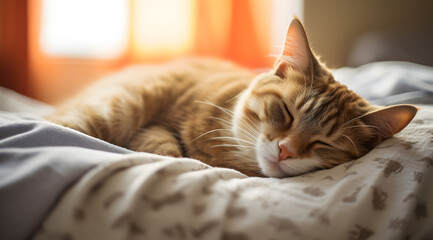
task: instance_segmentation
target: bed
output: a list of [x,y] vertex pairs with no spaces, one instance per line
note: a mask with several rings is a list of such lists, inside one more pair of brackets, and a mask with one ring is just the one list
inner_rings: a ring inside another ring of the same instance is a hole
[[167,157],[131,151],[45,121],[40,117],[51,111],[51,107],[4,89],[0,89],[0,223],[0,239],[182,239],[364,239],[433,239],[433,68],[402,62],[383,62],[370,64],[357,68],[344,68],[333,71],[336,78],[376,104],[412,103],[422,107],[415,118],[402,132],[385,141],[362,158],[332,168],[285,179],[248,177],[235,170],[211,167],[195,159]]

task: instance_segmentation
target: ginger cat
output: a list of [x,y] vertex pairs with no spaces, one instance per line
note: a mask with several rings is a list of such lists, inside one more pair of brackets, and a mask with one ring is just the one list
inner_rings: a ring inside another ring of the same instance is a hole
[[198,159],[212,166],[232,168],[251,176],[285,177],[298,175],[313,170],[327,168],[361,157],[385,139],[402,130],[415,116],[417,108],[410,105],[399,105],[387,107],[372,106],[365,100],[334,79],[330,71],[319,61],[310,48],[303,26],[297,18],[290,25],[281,56],[277,60],[272,71],[257,76],[248,70],[227,62],[208,59],[192,59],[171,62],[163,65],[132,67],[98,82],[62,106],[48,120],[129,149],[176,157],[188,157]]

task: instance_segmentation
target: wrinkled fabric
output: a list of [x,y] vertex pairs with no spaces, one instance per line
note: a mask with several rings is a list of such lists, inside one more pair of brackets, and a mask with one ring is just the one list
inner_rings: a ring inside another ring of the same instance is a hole
[[91,170],[67,192],[45,221],[34,239],[39,240],[58,238],[65,239],[234,239],[427,239],[433,235],[433,122],[433,108],[423,108],[407,128],[392,138],[387,140],[362,158],[328,169],[286,179],[264,178],[249,178],[234,170],[210,167],[196,160],[188,159],[178,159],[153,155],[125,155],[122,160],[102,164]]
[[373,104],[380,105],[385,105],[405,103],[416,104],[433,104],[433,68],[413,63],[405,62],[380,62],[368,64],[355,68],[340,68],[333,71],[334,78],[338,81],[344,84],[361,96],[368,100]]
[[73,183],[91,168],[102,162],[118,159],[120,155],[131,151],[121,148],[83,134],[76,131],[59,126],[34,117],[0,112],[0,217],[1,221],[0,228],[0,239],[6,239],[11,240],[28,238],[37,227],[61,194]]

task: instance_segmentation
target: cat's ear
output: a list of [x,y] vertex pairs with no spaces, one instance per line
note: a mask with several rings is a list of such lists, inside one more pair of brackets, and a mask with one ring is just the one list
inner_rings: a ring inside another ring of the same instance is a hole
[[409,105],[393,105],[395,106],[386,107],[369,113],[365,115],[360,118],[366,125],[370,125],[375,132],[373,137],[369,143],[373,147],[378,145],[384,140],[390,137],[399,132],[407,126],[415,116],[418,110],[415,106]]
[[288,67],[290,67],[301,72],[306,75],[311,72],[312,64],[312,54],[305,31],[299,19],[295,17],[291,22],[285,38],[284,46],[280,55],[273,66],[276,68],[276,74],[283,78],[285,74]]

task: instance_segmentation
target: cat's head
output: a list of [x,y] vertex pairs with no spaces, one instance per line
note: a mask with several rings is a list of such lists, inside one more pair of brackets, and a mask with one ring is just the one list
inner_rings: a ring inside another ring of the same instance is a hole
[[283,51],[277,60],[273,71],[258,76],[241,96],[235,110],[233,130],[240,144],[244,144],[254,142],[254,157],[257,162],[257,166],[263,175],[273,177],[284,177],[297,175],[317,169],[329,168],[344,162],[359,158],[376,146],[385,139],[402,130],[413,118],[417,111],[416,107],[409,105],[399,105],[387,107],[372,106],[365,100],[334,79],[331,73],[318,59],[311,50],[303,27],[298,19],[294,19],[288,30]]

